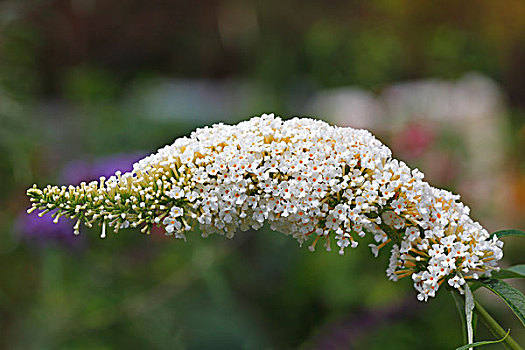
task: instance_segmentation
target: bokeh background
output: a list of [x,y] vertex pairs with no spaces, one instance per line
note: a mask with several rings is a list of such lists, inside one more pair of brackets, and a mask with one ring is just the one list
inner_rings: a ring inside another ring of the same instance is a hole
[[[234,123],[264,112],[275,112],[286,118],[298,115],[317,117],[338,125],[368,128],[393,149],[395,156],[422,170],[432,184],[461,194],[475,218],[490,230],[525,227],[525,2],[518,0],[441,1],[435,2],[400,0],[339,1],[215,0],[184,1],[0,0],[0,349],[451,349],[462,344],[461,324],[451,296],[444,289],[428,303],[417,303],[410,281],[390,282],[385,278],[386,254],[375,260],[366,248],[349,251],[345,256],[321,251],[311,253],[288,237],[266,230],[241,234],[232,240],[221,237],[200,238],[197,232],[185,243],[166,238],[158,231],[148,237],[129,229],[101,240],[96,232],[84,228],[80,237],[73,237],[71,223],[64,219],[56,225],[49,219],[24,214],[29,205],[24,191],[32,185],[77,183],[120,170],[129,170],[134,161],[200,126],[218,122]],[[481,291],[475,294],[518,341],[525,343],[525,330],[502,302]],[[507,238],[503,266],[525,262],[525,242]],[[480,325],[477,339],[488,339],[492,336]]]

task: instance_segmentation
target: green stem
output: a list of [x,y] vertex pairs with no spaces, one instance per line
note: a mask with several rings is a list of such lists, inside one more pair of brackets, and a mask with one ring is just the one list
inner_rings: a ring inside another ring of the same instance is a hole
[[[493,335],[499,338],[503,338],[507,333],[498,323],[487,311],[478,301],[474,299],[475,307],[475,311],[478,315],[487,328],[493,333]],[[525,350],[509,335],[504,339],[504,344],[508,349],[517,350]]]

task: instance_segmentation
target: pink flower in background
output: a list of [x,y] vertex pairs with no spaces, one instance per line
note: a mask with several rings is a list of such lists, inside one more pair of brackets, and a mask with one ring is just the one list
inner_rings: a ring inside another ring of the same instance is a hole
[[436,136],[434,131],[431,126],[427,126],[420,123],[411,123],[406,126],[398,133],[393,136],[393,149],[403,156],[411,158],[417,158],[424,154],[433,144]]

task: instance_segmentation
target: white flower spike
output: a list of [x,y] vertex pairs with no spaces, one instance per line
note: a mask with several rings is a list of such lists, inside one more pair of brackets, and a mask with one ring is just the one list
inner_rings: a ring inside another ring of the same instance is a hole
[[498,270],[497,263],[502,257],[502,243],[469,217],[469,208],[459,202],[459,196],[431,186],[423,180],[422,173],[391,157],[391,151],[367,131],[331,126],[322,121],[304,118],[284,121],[272,114],[266,114],[232,126],[220,124],[200,129],[134,164],[133,171],[78,186],[50,186],[40,189],[35,186],[27,191],[32,203],[32,208],[55,211],[54,215],[75,218],[89,227],[95,224],[102,225],[104,237],[106,225],[116,231],[124,227],[142,227],[142,232],[149,233],[154,224],[163,224],[167,235],[185,239],[185,233],[199,225],[204,237],[214,232],[232,238],[237,230],[260,229],[266,221],[272,229],[294,237],[301,243],[311,240],[310,249],[314,250],[319,240],[325,240],[325,249],[330,250],[330,240],[335,242],[341,255],[348,246],[357,248],[359,238],[370,234],[377,243],[370,245],[375,256],[386,245],[392,246],[387,276],[394,281],[407,276],[412,276],[419,300],[427,301],[446,280],[451,287],[460,289],[466,280],[490,275],[491,271]]

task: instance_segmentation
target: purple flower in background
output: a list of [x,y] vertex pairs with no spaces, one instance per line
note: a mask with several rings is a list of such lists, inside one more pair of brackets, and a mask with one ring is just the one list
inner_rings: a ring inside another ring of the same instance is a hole
[[61,175],[62,180],[66,183],[73,184],[78,184],[83,181],[87,182],[97,180],[102,176],[107,178],[119,170],[123,173],[126,172],[131,171],[134,163],[144,157],[147,154],[137,152],[136,153],[124,154],[118,154],[100,158],[94,161],[82,160],[73,161],[67,164],[64,168]]
[[58,243],[73,247],[77,247],[82,244],[83,240],[81,237],[73,235],[73,229],[74,221],[68,218],[63,217],[55,224],[50,212],[42,217],[35,215],[29,215],[26,213],[21,213],[18,217],[16,224],[17,231],[21,233],[23,238],[28,241],[41,244],[52,243]]
[[[56,225],[53,221],[52,213],[48,213],[41,218],[36,215],[30,215],[23,213],[18,216],[16,225],[18,230],[24,239],[42,244],[55,242],[73,247],[81,245],[83,241],[82,236],[74,236],[73,231],[74,221],[65,217],[61,217]],[[140,152],[128,154],[118,154],[100,158],[92,161],[86,160],[78,160],[68,163],[61,172],[60,178],[63,182],[71,184],[78,184],[83,181],[88,182],[94,180],[98,180],[100,176],[109,177],[119,170],[123,172],[131,171],[134,163],[146,155]]]

